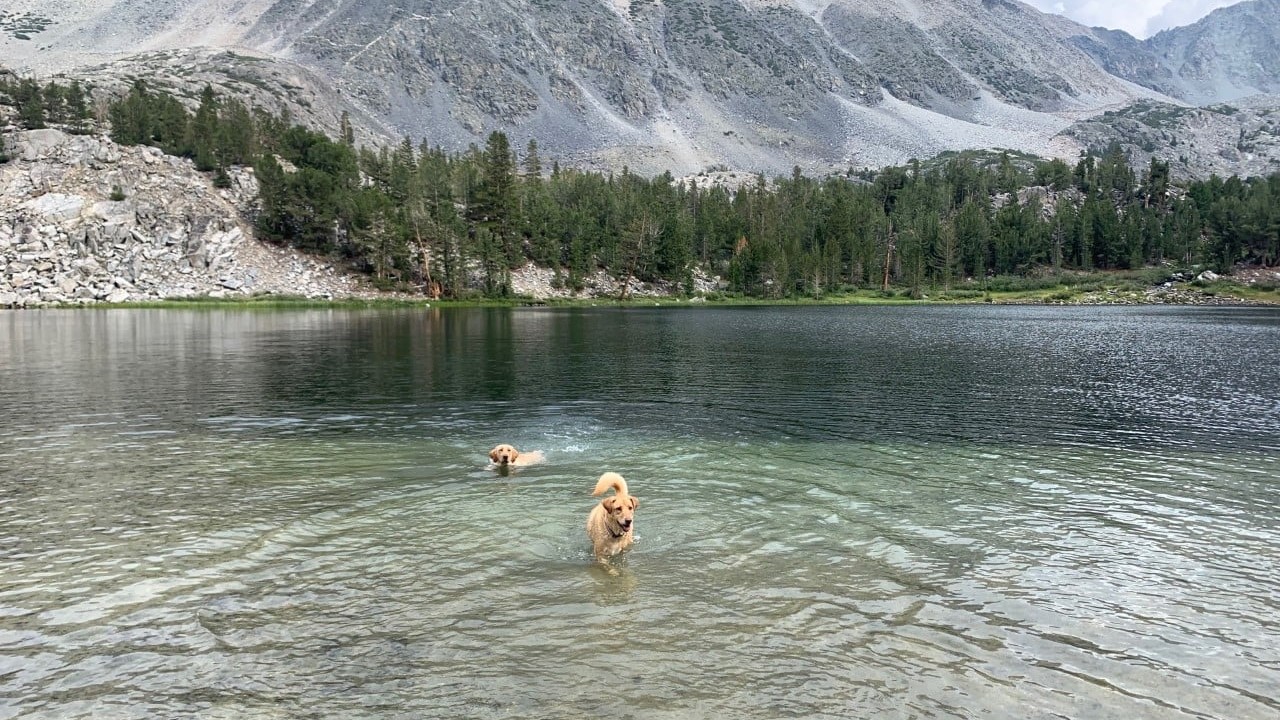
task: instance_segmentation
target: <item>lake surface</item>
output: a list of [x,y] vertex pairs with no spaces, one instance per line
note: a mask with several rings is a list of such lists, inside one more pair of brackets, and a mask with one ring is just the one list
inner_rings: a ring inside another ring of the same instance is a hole
[[[91,311],[0,311],[0,718],[853,718],[1280,718],[1280,310],[1236,308],[813,307],[809,308]],[[639,499],[637,544],[608,570],[592,561],[584,529],[595,478],[606,469],[622,473]],[[546,452],[548,462],[501,475],[487,466],[486,449],[500,441]]]

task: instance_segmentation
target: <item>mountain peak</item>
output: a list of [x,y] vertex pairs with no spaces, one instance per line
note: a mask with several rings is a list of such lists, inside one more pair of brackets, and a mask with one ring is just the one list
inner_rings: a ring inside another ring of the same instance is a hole
[[10,0],[40,34],[0,39],[0,61],[26,71],[49,72],[117,61],[141,50],[161,51],[198,45],[227,49],[271,63],[282,75],[306,73],[313,106],[347,109],[377,134],[422,138],[458,150],[501,128],[520,144],[535,138],[546,152],[580,165],[688,173],[719,165],[782,173],[797,165],[815,171],[890,164],[954,149],[1001,147],[1071,158],[1081,148],[1061,132],[1080,119],[1136,102],[1201,103],[1278,90],[1276,0],[1255,0],[1215,12],[1199,23],[1141,42],[1121,32],[1091,29],[1011,0],[527,0],[410,2],[405,0],[252,0],[231,4],[214,0],[120,3],[62,0],[55,18],[32,21],[48,3]]

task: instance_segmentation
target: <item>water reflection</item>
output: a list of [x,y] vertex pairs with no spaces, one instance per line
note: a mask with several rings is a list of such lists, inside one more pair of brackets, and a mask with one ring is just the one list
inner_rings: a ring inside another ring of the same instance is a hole
[[588,566],[588,572],[591,577],[593,594],[596,604],[603,606],[626,606],[634,597],[638,581],[637,577],[624,560],[615,560],[609,563],[593,563]]
[[[490,716],[749,717],[946,717],[993,716],[1265,718],[1280,712],[1273,690],[1280,616],[1280,507],[1275,502],[1280,391],[1270,380],[1280,336],[1275,312],[1009,308],[754,308],[693,310],[38,312],[0,315],[0,717]],[[583,527],[601,471],[621,471],[644,500],[636,547],[609,569],[594,563]],[[499,440],[546,451],[547,463],[500,474],[484,455]]]
[[[170,312],[28,313],[7,321],[3,397],[7,406],[35,405],[68,417],[118,412],[182,423],[209,417],[301,417],[325,410],[339,414],[464,402],[512,403],[532,407],[587,401],[607,403],[617,414],[663,415],[689,431],[826,439],[928,438],[933,441],[1106,442],[1174,444],[1192,449],[1223,443],[1274,451],[1277,408],[1265,389],[1275,326],[1248,310],[1224,315],[1221,325],[1183,322],[1179,314],[1118,315],[1100,310],[1013,310],[833,309],[820,317],[803,309],[649,310],[586,309],[356,312],[330,310],[283,313]],[[1257,416],[1259,424],[1230,427],[1240,412]]]

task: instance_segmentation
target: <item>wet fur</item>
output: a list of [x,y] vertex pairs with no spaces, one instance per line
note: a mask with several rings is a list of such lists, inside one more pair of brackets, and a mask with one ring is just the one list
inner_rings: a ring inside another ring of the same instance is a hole
[[634,543],[634,512],[638,505],[638,498],[629,494],[626,482],[620,474],[606,471],[598,480],[592,495],[599,496],[612,487],[614,494],[603,499],[593,508],[588,517],[586,527],[588,536],[592,543],[595,556],[600,561],[627,550]]
[[521,467],[538,463],[544,460],[544,454],[540,451],[533,451],[521,452],[513,446],[508,444],[499,444],[489,451],[489,458],[492,463],[500,467]]

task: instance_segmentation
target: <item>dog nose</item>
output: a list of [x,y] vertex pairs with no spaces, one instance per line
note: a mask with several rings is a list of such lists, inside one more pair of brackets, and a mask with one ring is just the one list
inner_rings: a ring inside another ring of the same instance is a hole
[[621,523],[624,528],[628,528],[632,525],[632,521],[630,520],[625,520]]

